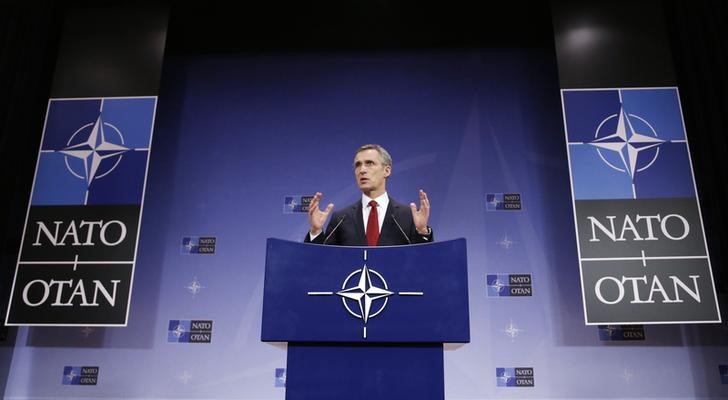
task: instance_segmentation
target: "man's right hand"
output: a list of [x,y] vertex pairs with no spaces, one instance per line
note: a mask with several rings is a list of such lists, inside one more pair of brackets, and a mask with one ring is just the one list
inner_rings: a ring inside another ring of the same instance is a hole
[[327,218],[334,206],[334,203],[329,203],[323,211],[318,207],[323,193],[317,192],[314,196],[309,206],[309,210],[308,210],[310,230],[309,232],[312,237],[320,234],[323,230],[323,226]]

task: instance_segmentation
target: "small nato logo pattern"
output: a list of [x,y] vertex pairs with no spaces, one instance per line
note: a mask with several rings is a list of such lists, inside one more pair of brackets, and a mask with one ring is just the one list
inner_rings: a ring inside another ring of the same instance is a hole
[[99,366],[65,366],[63,372],[62,385],[97,385],[98,381],[99,370]]
[[499,387],[534,387],[534,369],[531,367],[518,367],[502,368],[496,368],[496,385]]
[[274,387],[278,387],[285,388],[286,386],[286,369],[284,368],[276,368],[275,370],[275,374]]
[[213,320],[169,320],[167,342],[176,343],[211,343],[212,330]]
[[599,325],[598,327],[599,341],[644,341],[646,338],[643,325]]
[[488,274],[486,277],[487,297],[524,297],[532,296],[532,279],[531,274]]
[[307,213],[309,209],[309,206],[314,196],[310,195],[284,195],[283,214]]
[[214,254],[216,247],[216,237],[206,236],[208,237],[189,236],[191,237],[183,237],[180,246],[180,254],[184,255],[197,254]]
[[518,211],[522,210],[522,197],[520,193],[488,193],[486,196],[486,211]]

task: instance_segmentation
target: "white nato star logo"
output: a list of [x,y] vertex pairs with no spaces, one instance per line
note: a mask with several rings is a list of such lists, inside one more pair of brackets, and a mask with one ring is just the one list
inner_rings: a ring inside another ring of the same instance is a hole
[[91,327],[85,327],[79,331],[84,335],[85,338],[87,338],[96,331],[95,330],[95,329]]
[[488,285],[496,290],[495,291],[499,293],[501,290],[505,285],[500,279],[496,279],[491,285]]
[[504,371],[502,375],[498,377],[501,380],[505,383],[507,384],[509,380],[510,378],[511,380],[512,376],[510,376],[508,370],[506,369],[504,369]]
[[[123,146],[124,139],[119,129],[109,123],[103,122],[101,114],[95,122],[87,124],[80,128],[72,135],[67,144],[60,152],[66,156],[65,160],[66,166],[72,175],[85,180],[88,188],[95,179],[100,179],[112,172],[121,160],[122,154],[130,149]],[[79,159],[83,162],[83,171],[77,171],[69,164],[68,157]],[[79,141],[77,137],[88,133],[88,137]],[[110,140],[113,135],[121,144],[115,143]],[[102,161],[106,168],[102,169]]]
[[[618,171],[628,173],[633,181],[636,172],[644,171],[656,161],[659,154],[659,146],[666,142],[657,137],[656,131],[646,120],[636,115],[627,113],[622,106],[619,113],[608,117],[600,123],[595,134],[595,140],[589,143],[596,148],[601,159],[610,167]],[[605,134],[602,129],[606,123],[614,118],[618,118],[615,132],[610,131]],[[601,150],[610,151],[619,158],[620,162],[617,166],[605,157]],[[649,162],[644,160],[638,165],[639,158],[649,158]],[[649,152],[651,156],[644,152],[654,147],[655,151]],[[640,127],[636,129],[634,122],[639,122]],[[640,157],[641,153],[646,156]]]
[[618,327],[613,325],[607,325],[605,329],[606,330],[608,335],[610,338],[614,336],[618,329]]
[[499,202],[494,194],[493,196],[489,203],[492,207],[494,209],[496,209],[498,204],[500,203],[500,200]]
[[294,210],[297,204],[295,198],[291,200],[291,201],[288,205],[288,206],[292,212]]
[[625,382],[629,382],[633,379],[634,375],[629,369],[626,368],[625,367],[620,376]]
[[[364,250],[364,266],[360,269],[354,271],[347,276],[343,282],[341,290],[337,292],[307,292],[309,296],[336,295],[341,297],[343,305],[350,315],[363,320],[365,326],[363,328],[363,338],[367,339],[367,331],[366,324],[368,320],[377,316],[385,309],[388,301],[388,297],[394,295],[395,292],[389,290],[388,286],[383,276],[375,270],[369,268],[366,263],[367,259],[367,250]],[[423,292],[401,292],[395,293],[400,296],[422,296]],[[350,306],[347,301],[351,301],[355,304],[354,311]],[[349,282],[353,280],[355,284],[349,287]],[[379,306],[374,306],[376,301]]]
[[184,333],[185,331],[184,327],[180,324],[178,324],[172,333],[176,338],[180,338]]
[[505,235],[502,239],[497,242],[501,247],[507,250],[510,250],[514,243],[514,241],[507,235]]
[[201,284],[197,279],[197,277],[194,277],[192,281],[185,287],[192,295],[194,297],[205,287],[201,285]]
[[188,384],[192,377],[190,373],[186,370],[185,369],[181,375],[177,377],[184,385]]
[[507,336],[511,338],[511,341],[514,341],[517,336],[522,332],[525,330],[519,328],[518,326],[514,324],[512,320],[510,322],[503,331]]
[[185,245],[184,246],[187,251],[190,252],[194,246],[192,239],[189,239]]
[[[387,290],[387,285],[382,276],[374,270],[370,270],[365,263],[362,269],[352,272],[345,280],[341,291],[337,292],[337,295],[342,297],[342,302],[349,313],[358,318],[361,318],[366,323],[370,317],[374,317],[384,310],[388,301],[387,297],[391,296],[393,292]],[[352,300],[358,304],[359,313],[352,311],[345,299]],[[384,299],[383,303],[376,312],[372,312],[372,307],[374,300]],[[347,288],[349,281],[357,274],[360,276],[356,285]],[[383,287],[378,287],[372,284],[372,275],[375,275],[383,285]]]
[[72,368],[67,375],[66,376],[66,377],[68,381],[72,381],[77,375],[75,371]]

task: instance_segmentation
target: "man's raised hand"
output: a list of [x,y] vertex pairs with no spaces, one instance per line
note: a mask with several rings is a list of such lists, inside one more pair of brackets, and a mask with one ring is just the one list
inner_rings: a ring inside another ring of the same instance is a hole
[[308,212],[309,218],[310,231],[309,232],[311,236],[315,236],[321,233],[323,229],[323,226],[327,218],[334,206],[334,203],[329,203],[323,211],[318,207],[323,193],[317,192],[314,196],[310,203]]
[[422,234],[426,234],[429,232],[428,227],[428,221],[429,217],[430,207],[429,201],[426,194],[423,190],[419,190],[420,205],[418,210],[415,203],[410,203],[410,206],[414,223],[417,231]]

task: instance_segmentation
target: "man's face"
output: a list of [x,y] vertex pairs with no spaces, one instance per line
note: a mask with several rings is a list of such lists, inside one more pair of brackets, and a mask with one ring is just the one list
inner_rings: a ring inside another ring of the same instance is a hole
[[387,165],[383,165],[379,151],[372,149],[367,149],[356,154],[354,161],[354,171],[357,184],[361,191],[365,194],[371,197],[375,197],[384,193],[385,189],[386,179],[391,173],[391,166]]

